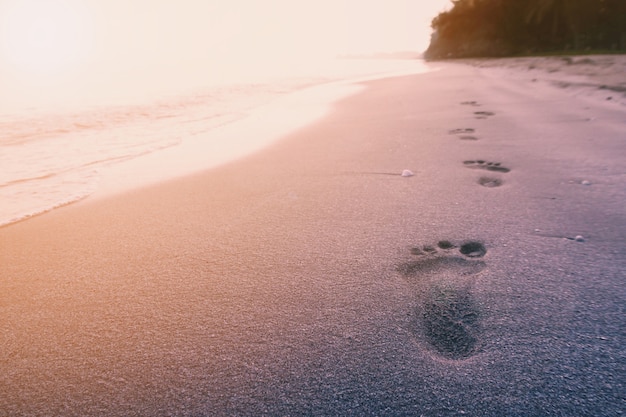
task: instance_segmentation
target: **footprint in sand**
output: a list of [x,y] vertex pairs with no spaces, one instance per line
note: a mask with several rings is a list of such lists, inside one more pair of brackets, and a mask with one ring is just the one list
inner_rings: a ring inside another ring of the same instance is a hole
[[476,101],[464,101],[459,104],[463,105],[476,106],[480,106],[480,104]]
[[476,119],[485,119],[490,116],[494,116],[495,114],[494,112],[486,111],[477,111],[473,113],[476,115]]
[[468,168],[478,169],[482,169],[490,171],[506,173],[510,172],[510,169],[502,166],[500,162],[490,162],[483,160],[467,160],[462,162]]
[[439,355],[445,358],[459,360],[472,356],[478,349],[480,333],[480,309],[471,292],[473,277],[486,267],[485,262],[480,259],[486,255],[487,250],[481,242],[471,241],[458,245],[444,239],[436,245],[427,245],[412,248],[411,253],[415,258],[398,266],[399,272],[417,289],[419,301],[418,318],[415,329],[419,338],[423,340]]
[[474,133],[476,129],[472,128],[458,128],[456,129],[449,130],[449,134],[465,134]]

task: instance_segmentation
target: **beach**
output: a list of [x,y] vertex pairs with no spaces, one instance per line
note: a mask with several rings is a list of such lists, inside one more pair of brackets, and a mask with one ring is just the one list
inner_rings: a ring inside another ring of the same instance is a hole
[[211,168],[257,151],[285,135],[291,130],[315,119],[328,110],[328,104],[360,88],[354,81],[425,72],[424,60],[414,59],[336,59],[315,61],[315,65],[276,70],[273,75],[258,68],[233,73],[225,80],[212,73],[204,74],[202,80],[185,77],[161,77],[157,83],[131,82],[130,86],[101,89],[84,89],[84,96],[72,103],[70,88],[56,104],[46,103],[46,99],[54,101],[44,90],[40,92],[41,100],[32,102],[30,107],[19,104],[24,95],[12,95],[13,100],[3,95],[0,105],[0,201],[0,227],[35,216],[94,195],[132,189]]
[[[91,198],[0,229],[0,416],[67,416],[332,415],[445,416],[621,415],[624,409],[625,346],[624,315],[626,256],[626,161],[626,111],[619,92],[591,86],[555,86],[544,74],[499,65],[494,68],[459,62],[436,62],[432,72],[365,82],[360,93],[342,99],[317,121],[293,130],[258,152],[202,172],[99,198]],[[562,82],[579,76],[564,73]]]

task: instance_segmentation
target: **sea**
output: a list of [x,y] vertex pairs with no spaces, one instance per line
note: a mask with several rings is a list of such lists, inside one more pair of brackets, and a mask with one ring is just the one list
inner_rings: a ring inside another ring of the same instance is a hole
[[[73,203],[91,196],[107,183],[107,177],[124,165],[150,156],[165,155],[179,147],[220,153],[220,141],[230,141],[227,135],[219,136],[220,129],[242,122],[262,109],[283,98],[305,90],[333,84],[429,71],[427,65],[419,59],[344,59],[332,59],[323,66],[319,65],[310,71],[302,70],[295,73],[286,70],[260,76],[252,72],[227,79],[213,80],[198,80],[192,88],[185,82],[177,92],[175,83],[168,79],[169,91],[148,90],[113,101],[102,95],[102,100],[92,97],[89,103],[73,106],[38,105],[0,107],[0,227]],[[160,166],[172,166],[186,163],[173,157]],[[228,155],[218,160],[222,162],[235,156]],[[207,147],[207,141],[215,142]],[[207,157],[207,161],[217,160]]]

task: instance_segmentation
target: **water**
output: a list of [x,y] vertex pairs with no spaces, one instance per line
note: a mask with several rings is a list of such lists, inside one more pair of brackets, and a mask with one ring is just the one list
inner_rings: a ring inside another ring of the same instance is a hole
[[[146,155],[152,155],[183,146],[202,146],[219,135],[209,135],[222,126],[244,120],[257,109],[291,93],[313,85],[327,83],[334,80],[401,72],[418,72],[426,70],[421,61],[344,60],[337,62],[314,74],[303,74],[266,77],[262,80],[243,77],[238,81],[230,80],[199,87],[193,93],[186,89],[182,94],[163,94],[157,98],[153,95],[143,101],[136,98],[111,104],[91,104],[86,106],[62,109],[34,108],[5,111],[0,115],[0,227],[82,199],[96,192],[109,171],[118,166]],[[171,159],[167,164],[183,163]]]

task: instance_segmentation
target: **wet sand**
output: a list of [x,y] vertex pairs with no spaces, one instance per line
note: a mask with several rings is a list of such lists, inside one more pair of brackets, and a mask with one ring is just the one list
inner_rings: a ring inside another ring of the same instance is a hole
[[[618,102],[539,82],[532,78],[503,76],[501,69],[437,62],[438,72],[369,82],[365,91],[336,103],[332,112],[316,123],[292,133],[261,152],[210,171],[108,198],[90,199],[0,230],[0,415],[128,416],[133,415],[408,415],[441,416],[619,415],[624,408],[625,345],[624,314],[626,255],[625,107]],[[415,175],[401,176],[406,168]]]

